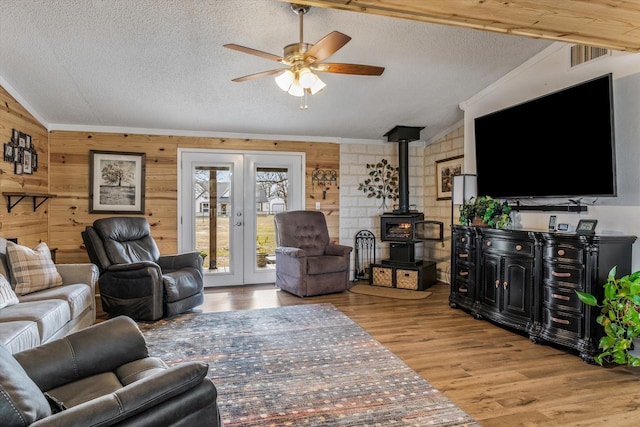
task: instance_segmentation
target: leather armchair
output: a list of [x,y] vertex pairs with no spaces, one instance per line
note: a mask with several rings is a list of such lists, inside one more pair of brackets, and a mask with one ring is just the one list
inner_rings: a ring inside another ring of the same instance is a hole
[[276,253],[276,286],[285,291],[301,297],[340,292],[346,291],[349,287],[350,255],[353,247],[331,243],[324,213],[317,211],[290,211],[277,213],[274,218],[277,244]]
[[202,258],[197,251],[161,256],[155,240],[150,236],[150,226],[145,218],[135,217],[114,217],[95,220],[92,226],[87,226],[81,234],[91,262],[97,265],[100,273],[98,281],[103,310],[111,316],[126,315],[138,320],[155,320],[180,314],[204,303]]
[[217,403],[217,390],[211,379],[207,377],[208,365],[202,362],[186,362],[169,367],[159,358],[149,356],[144,337],[133,320],[125,316],[119,316],[41,346],[11,355],[5,347],[0,346],[0,426],[58,426],[63,427],[116,426],[222,426]]

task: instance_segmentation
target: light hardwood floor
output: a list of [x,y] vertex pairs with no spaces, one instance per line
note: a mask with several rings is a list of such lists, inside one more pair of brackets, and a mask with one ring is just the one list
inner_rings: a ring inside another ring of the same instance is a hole
[[577,355],[561,349],[532,343],[527,337],[504,329],[484,320],[478,320],[462,310],[450,308],[448,304],[449,288],[447,284],[437,284],[428,289],[434,293],[427,299],[403,300],[353,294],[349,292],[301,299],[268,285],[248,286],[210,289],[206,291],[205,302],[197,311],[207,312],[252,309],[300,304],[331,303],[343,312],[484,426],[636,426],[640,417],[640,370],[625,367],[605,368],[584,363]]

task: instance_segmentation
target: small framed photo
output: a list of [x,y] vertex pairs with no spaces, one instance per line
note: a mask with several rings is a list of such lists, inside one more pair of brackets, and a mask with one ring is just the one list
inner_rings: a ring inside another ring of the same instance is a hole
[[16,145],[18,142],[20,134],[19,130],[15,129],[12,129],[12,137],[11,139]]
[[14,163],[14,174],[17,175],[22,175],[23,173],[23,164],[19,162],[15,162],[17,163]]
[[90,150],[89,177],[89,213],[144,213],[145,191],[145,169],[146,153],[118,152]]
[[14,158],[13,150],[13,146],[9,143],[5,143],[4,146],[4,160],[10,162],[12,162]]
[[25,147],[26,149],[30,150],[32,146],[32,140],[30,135],[25,135],[25,142],[26,140]]
[[436,161],[436,184],[437,200],[450,200],[452,196],[453,176],[462,174],[463,170],[463,155]]
[[595,227],[596,229],[597,220],[589,219],[581,219],[578,224],[576,228],[576,233],[579,234],[583,234],[590,235],[595,234]]
[[20,133],[20,135],[18,139],[18,146],[22,148],[25,148],[26,146],[26,135],[22,133]]
[[22,161],[23,167],[22,172],[25,174],[31,174],[33,173],[32,166],[32,154],[30,150],[25,150],[23,154],[23,163]]
[[21,163],[22,161],[22,154],[23,148],[19,146],[15,146],[14,148],[13,146],[13,162],[16,163]]
[[38,168],[38,156],[35,150],[33,150],[31,154],[31,164],[33,172],[36,172]]

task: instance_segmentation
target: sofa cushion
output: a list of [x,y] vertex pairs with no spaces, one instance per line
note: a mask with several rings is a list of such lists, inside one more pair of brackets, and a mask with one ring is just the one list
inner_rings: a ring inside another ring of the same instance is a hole
[[22,367],[5,347],[0,344],[0,417],[3,426],[7,427],[14,426],[24,426],[29,425],[40,419],[44,418],[51,415],[51,410],[47,400],[42,392],[26,373]]
[[55,299],[38,301],[22,302],[16,305],[10,306],[0,310],[0,322],[22,320],[29,320],[37,324],[41,342],[45,342],[60,330],[65,324],[71,320],[69,305],[64,301]]
[[84,284],[72,284],[43,290],[25,295],[19,297],[20,302],[38,301],[56,299],[65,301],[69,306],[72,320],[79,317],[83,311],[92,306],[94,297],[91,286]]
[[63,281],[54,264],[48,246],[43,242],[40,243],[33,249],[8,241],[6,246],[9,267],[10,269],[15,292],[19,295],[26,294],[48,288],[62,285]]
[[0,309],[12,305],[17,304],[19,301],[17,296],[11,287],[10,283],[8,281],[4,276],[0,275]]
[[38,329],[37,323],[29,320],[15,320],[13,321],[3,321],[0,325],[0,344],[4,345],[11,353],[15,353],[32,348],[41,344],[40,335]]

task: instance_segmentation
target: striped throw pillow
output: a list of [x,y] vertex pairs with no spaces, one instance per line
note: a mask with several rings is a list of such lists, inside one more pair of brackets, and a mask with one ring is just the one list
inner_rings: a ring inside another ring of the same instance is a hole
[[17,304],[19,301],[16,295],[7,279],[2,275],[0,275],[0,309],[8,306]]
[[16,294],[22,295],[53,287],[62,285],[62,279],[56,268],[54,263],[51,258],[51,254],[47,245],[43,242],[40,243],[33,249],[7,241],[7,255],[9,267],[11,271],[12,280],[15,284],[14,289]]

